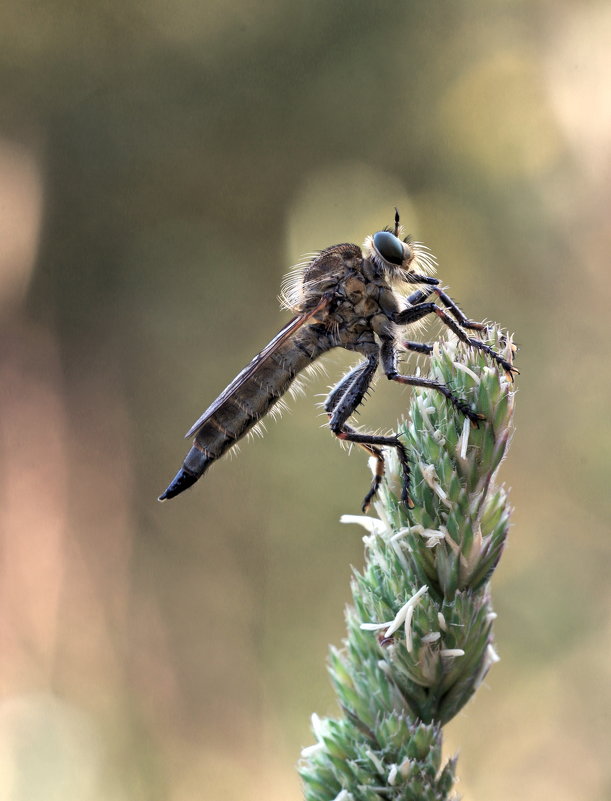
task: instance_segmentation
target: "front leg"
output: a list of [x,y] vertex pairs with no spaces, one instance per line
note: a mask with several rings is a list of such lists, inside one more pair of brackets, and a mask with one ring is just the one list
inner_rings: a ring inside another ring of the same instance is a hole
[[406,340],[401,343],[403,347],[407,350],[421,354],[432,355],[434,347],[433,344],[425,343],[418,342],[410,340]]
[[484,324],[473,321],[467,318],[452,298],[439,288],[435,288],[434,291],[447,309],[449,309],[455,318],[463,328],[480,331],[485,330],[486,326]]
[[409,325],[432,313],[436,314],[453,333],[464,343],[474,348],[481,350],[487,354],[498,364],[502,367],[509,379],[513,381],[513,373],[520,373],[513,365],[489,346],[479,340],[468,336],[460,326],[469,327],[475,327],[482,324],[473,324],[465,318],[457,307],[451,311],[459,312],[463,319],[458,319],[458,323],[453,320],[448,313],[433,302],[424,302],[403,310],[393,315],[392,320],[398,325]]
[[383,369],[388,379],[393,380],[406,385],[424,387],[438,391],[459,411],[470,420],[474,427],[478,427],[480,421],[485,419],[484,415],[473,411],[468,404],[459,398],[444,384],[435,380],[418,376],[408,376],[400,374],[397,369],[397,352],[394,341],[390,336],[386,336],[382,339],[381,352]]
[[434,289],[430,288],[425,289],[419,289],[415,291],[405,298],[406,303],[410,306],[414,306],[420,304],[429,298],[432,293],[433,293]]

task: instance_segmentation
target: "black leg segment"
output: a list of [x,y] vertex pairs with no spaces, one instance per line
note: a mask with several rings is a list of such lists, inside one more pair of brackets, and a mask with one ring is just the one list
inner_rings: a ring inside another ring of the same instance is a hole
[[400,374],[397,369],[397,353],[394,343],[390,340],[384,340],[381,347],[382,363],[384,371],[388,379],[407,385],[429,388],[439,392],[460,412],[471,421],[475,428],[485,417],[481,414],[473,411],[470,406],[458,397],[444,384],[435,380],[418,376],[408,376]]
[[422,290],[424,289],[418,289],[412,293],[405,299],[407,303],[412,306],[417,305],[429,298],[431,294],[434,290],[430,289]]
[[457,318],[458,322],[452,319],[448,312],[438,306],[433,302],[424,302],[397,313],[394,317],[394,322],[398,325],[409,325],[432,313],[436,314],[453,333],[464,343],[485,353],[501,366],[509,379],[513,381],[513,374],[519,374],[518,370],[508,361],[489,346],[479,340],[468,336],[461,326],[469,328],[485,327],[479,324],[468,320],[445,293],[441,293],[452,306],[447,306]]
[[467,318],[452,298],[439,288],[435,288],[434,291],[447,309],[452,313],[455,318],[463,328],[474,330],[484,330],[486,326],[484,324],[473,321]]
[[431,355],[433,351],[433,345],[431,344],[418,342],[409,340],[406,340],[401,343],[405,349],[422,354]]
[[366,361],[347,374],[331,392],[325,403],[325,409],[330,418],[329,425],[334,434],[341,440],[354,443],[364,448],[377,461],[371,487],[362,504],[362,509],[365,513],[379,489],[384,472],[384,459],[381,447],[396,447],[403,474],[402,502],[411,508],[413,503],[409,495],[410,471],[406,448],[396,435],[390,436],[381,436],[359,433],[346,422],[361,402],[370,384],[378,364],[378,353],[370,354]]

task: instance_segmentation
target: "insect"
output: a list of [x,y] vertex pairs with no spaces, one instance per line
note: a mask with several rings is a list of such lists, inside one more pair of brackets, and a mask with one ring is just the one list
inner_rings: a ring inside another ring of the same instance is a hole
[[[327,247],[285,278],[283,301],[296,314],[227,387],[186,433],[187,438],[194,436],[193,444],[177,474],[159,498],[160,502],[176,496],[195,483],[214,462],[246,435],[274,406],[287,391],[298,374],[329,350],[339,347],[361,354],[365,359],[345,375],[330,392],[324,404],[330,430],[338,439],[361,446],[374,460],[373,480],[361,507],[366,511],[378,490],[384,474],[384,448],[395,448],[403,474],[401,502],[413,508],[410,492],[410,467],[407,449],[398,436],[361,433],[347,422],[362,402],[380,363],[387,379],[403,384],[428,388],[438,391],[475,426],[485,418],[453,393],[447,385],[428,378],[398,372],[399,347],[429,355],[434,345],[401,340],[401,330],[434,313],[460,340],[484,352],[512,378],[517,371],[512,364],[479,339],[471,337],[466,331],[482,331],[486,326],[468,319],[430,273],[434,271],[434,260],[425,247],[404,237],[397,209],[393,226],[367,237],[362,248],[346,243]],[[405,298],[399,292],[411,284],[419,287]]]

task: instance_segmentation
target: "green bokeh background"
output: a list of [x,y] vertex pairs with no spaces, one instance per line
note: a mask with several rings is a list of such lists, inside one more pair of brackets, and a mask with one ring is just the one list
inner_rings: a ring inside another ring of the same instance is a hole
[[[315,378],[282,421],[213,469],[195,490],[164,506],[154,501],[185,455],[181,434],[288,318],[276,301],[282,274],[301,254],[343,241],[356,241],[390,223],[396,204],[409,231],[438,255],[441,277],[472,318],[497,320],[516,333],[520,370],[516,436],[501,476],[513,487],[514,529],[494,586],[500,664],[447,733],[448,754],[460,748],[460,790],[465,800],[611,799],[611,614],[609,359],[611,148],[611,5],[587,0],[491,0],[329,1],[109,0],[94,2],[5,3],[0,9],[0,685],[0,797],[18,801],[298,800],[301,794],[293,763],[310,739],[308,715],[335,711],[324,665],[328,643],[341,641],[351,564],[361,564],[360,532],[338,524],[340,513],[355,513],[369,478],[363,455],[343,452],[324,428],[316,398],[352,361],[347,353],[327,357],[328,377]],[[408,391],[381,382],[359,421],[374,428],[390,429],[406,409]]]

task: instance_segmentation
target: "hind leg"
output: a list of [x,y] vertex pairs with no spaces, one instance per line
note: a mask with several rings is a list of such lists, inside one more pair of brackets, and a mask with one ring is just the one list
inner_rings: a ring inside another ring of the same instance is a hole
[[378,364],[378,356],[377,352],[370,355],[367,360],[352,371],[332,390],[325,404],[325,409],[330,419],[329,425],[334,434],[341,440],[354,443],[365,449],[377,461],[370,489],[364,499],[361,509],[366,512],[379,489],[384,472],[384,459],[381,447],[395,447],[402,467],[403,476],[402,501],[410,508],[414,506],[409,495],[410,471],[406,448],[397,436],[381,436],[359,433],[345,422],[351,416],[362,401],[366,392],[369,387]]

